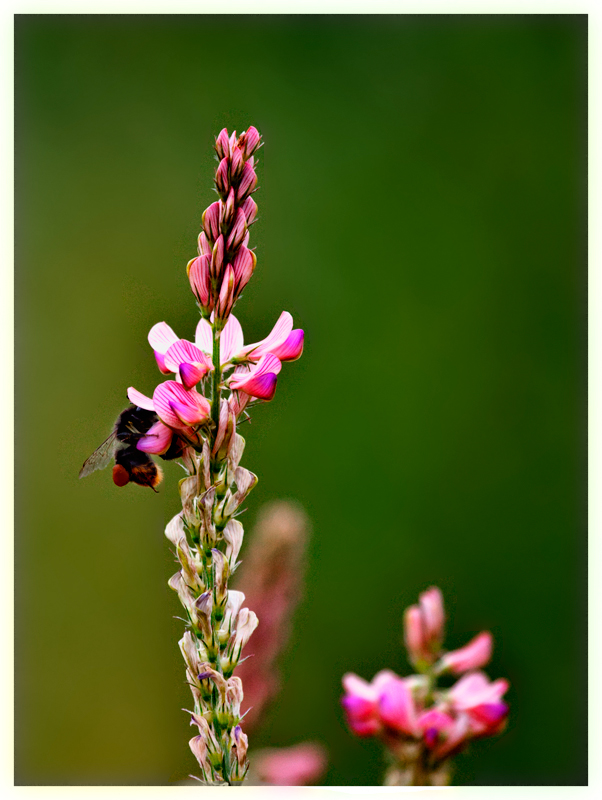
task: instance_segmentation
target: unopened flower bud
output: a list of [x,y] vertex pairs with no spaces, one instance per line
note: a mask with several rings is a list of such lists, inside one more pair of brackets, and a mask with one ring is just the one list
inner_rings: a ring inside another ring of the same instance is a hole
[[201,734],[190,739],[189,744],[191,750],[198,762],[202,772],[204,781],[210,783],[213,770],[209,759],[206,738]]
[[227,200],[223,206],[222,219],[223,225],[229,227],[231,224],[234,217],[235,205],[235,195],[234,190],[235,189],[231,188],[228,194]]
[[233,266],[235,278],[235,290],[237,297],[244,289],[252,275],[256,265],[256,257],[254,253],[245,246],[241,246],[233,262]]
[[250,162],[245,163],[240,181],[237,191],[237,200],[240,202],[255,190],[257,183],[257,176]]
[[235,299],[234,290],[235,281],[232,267],[229,263],[224,272],[218,298],[215,309],[215,318],[222,321],[226,319],[230,313]]
[[246,160],[256,151],[260,144],[261,138],[259,133],[255,127],[251,126],[248,130],[243,133],[239,138],[239,146],[243,151]]
[[191,673],[196,676],[200,671],[200,666],[201,662],[199,656],[198,650],[193,637],[190,631],[186,631],[183,637],[178,643],[187,667]]
[[222,197],[226,197],[230,188],[229,169],[228,158],[223,158],[220,163],[216,171],[215,180],[216,187],[218,192]]
[[244,237],[247,231],[246,226],[246,218],[243,211],[240,207],[237,212],[233,227],[227,242],[227,248],[230,253],[235,252],[243,242]]
[[246,762],[248,746],[248,739],[242,730],[241,725],[236,725],[232,733],[232,748],[236,756],[236,761],[238,765],[240,778],[244,777],[244,771],[246,771]]
[[247,608],[242,608],[239,613],[236,622],[235,640],[233,646],[233,663],[237,663],[240,658],[241,651],[247,643],[258,624],[258,619],[255,613]]
[[244,697],[242,680],[238,677],[234,676],[228,679],[227,683],[226,698],[226,702],[232,721],[238,721],[240,713],[240,707]]
[[202,224],[203,230],[207,238],[211,242],[215,242],[219,234],[220,209],[220,205],[219,201],[214,201],[205,211],[202,216]]
[[223,235],[220,234],[215,243],[212,251],[211,264],[211,275],[219,279],[222,271],[224,259],[224,240]]
[[243,155],[239,147],[235,146],[232,151],[231,156],[230,174],[233,181],[237,182],[243,172],[244,162]]
[[230,144],[227,129],[225,128],[220,131],[220,132],[217,138],[216,137],[215,149],[219,159],[221,160],[230,156]]
[[[205,315],[210,314],[212,306],[210,273],[211,257],[208,255],[202,255],[190,261],[187,266],[187,272],[191,288],[199,304]],[[219,238],[223,240],[221,236]]]
[[242,467],[237,467],[235,473],[235,479],[237,490],[229,499],[224,510],[225,517],[231,516],[242,503],[257,483],[258,479],[256,475]]
[[257,212],[257,205],[252,197],[247,197],[241,207],[245,215],[248,227],[252,224],[255,219]]
[[211,245],[204,231],[202,231],[198,238],[198,249],[199,255],[211,255],[212,249]]

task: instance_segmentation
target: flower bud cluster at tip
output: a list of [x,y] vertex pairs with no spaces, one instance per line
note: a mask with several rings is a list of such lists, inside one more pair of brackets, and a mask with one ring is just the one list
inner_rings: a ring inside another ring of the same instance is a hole
[[[437,785],[445,771],[442,767],[472,739],[495,735],[505,728],[509,706],[501,699],[510,686],[504,678],[491,682],[481,670],[491,659],[493,641],[490,632],[482,632],[462,648],[449,652],[442,651],[445,617],[441,592],[435,586],[420,595],[419,604],[407,609],[404,616],[404,636],[410,660],[419,671],[416,675],[401,677],[388,670],[380,671],[370,683],[350,672],[343,677],[344,694],[342,702],[349,728],[360,737],[381,737],[397,762],[396,773],[399,783]],[[446,673],[462,677],[449,688],[437,687],[438,677]]]
[[257,212],[257,206],[251,195],[257,187],[257,179],[254,154],[261,145],[261,138],[256,128],[251,127],[237,138],[236,131],[230,135],[224,128],[216,139],[215,148],[219,162],[215,176],[215,187],[220,199],[211,204],[202,214],[202,228],[198,242],[198,256],[188,263],[187,272],[191,287],[204,318],[208,320],[213,312],[217,326],[223,326],[234,304],[247,284],[256,266],[256,256],[248,247],[250,225],[254,222]]

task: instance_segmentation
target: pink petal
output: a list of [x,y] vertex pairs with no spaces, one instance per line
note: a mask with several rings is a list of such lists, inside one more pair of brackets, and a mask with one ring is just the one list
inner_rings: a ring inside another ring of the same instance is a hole
[[236,353],[242,349],[244,341],[242,328],[239,322],[234,315],[230,315],[228,320],[221,334],[220,341],[220,359],[222,364],[228,361]]
[[444,655],[442,659],[441,664],[444,669],[448,669],[457,674],[482,667],[489,662],[492,653],[493,643],[492,635],[488,632],[482,632],[475,637],[466,645],[462,648],[452,651]]
[[274,355],[278,357],[280,361],[292,361],[296,360],[302,355],[304,343],[304,331],[301,329],[296,329],[291,332],[284,343],[272,348],[270,352]]
[[292,786],[313,785],[318,781],[325,771],[327,764],[327,757],[323,746],[307,742],[289,747],[254,752],[253,763],[263,782],[269,785],[280,786]]
[[158,454],[162,454],[167,451],[171,443],[173,434],[170,428],[169,428],[160,421],[158,421],[150,428],[146,435],[139,440],[137,444],[137,449],[147,453]]
[[134,405],[144,409],[154,411],[155,409],[154,404],[152,399],[144,395],[133,387],[129,387],[127,391],[127,396]]
[[508,681],[500,679],[490,683],[484,673],[478,672],[467,674],[456,683],[449,691],[449,696],[455,708],[462,710],[473,708],[479,705],[487,703],[498,702],[509,687]]
[[195,340],[196,345],[210,357],[212,356],[213,348],[213,338],[211,324],[205,319],[201,319],[196,327]]
[[209,363],[206,355],[199,347],[186,340],[179,340],[170,346],[165,355],[165,365],[172,372],[177,372],[178,368],[181,363],[196,363],[206,367],[205,372],[209,370]]
[[267,337],[259,342],[247,346],[243,348],[242,353],[247,355],[251,359],[255,361],[259,359],[264,354],[272,352],[272,349],[277,347],[285,342],[292,330],[293,326],[293,319],[289,312],[284,311]]
[[185,426],[192,426],[198,424],[203,421],[206,417],[202,410],[187,403],[182,403],[176,400],[171,400],[169,404],[172,410]]
[[438,641],[442,641],[443,637],[443,628],[445,618],[442,593],[438,587],[432,586],[420,595],[419,601],[425,625],[425,632],[428,639]]
[[342,679],[343,686],[347,694],[355,696],[374,702],[377,698],[377,693],[372,685],[360,677],[353,673],[346,673]]
[[175,333],[171,327],[164,322],[161,322],[154,325],[151,329],[148,335],[148,341],[153,350],[157,351],[164,355],[170,346],[179,340],[179,338]]

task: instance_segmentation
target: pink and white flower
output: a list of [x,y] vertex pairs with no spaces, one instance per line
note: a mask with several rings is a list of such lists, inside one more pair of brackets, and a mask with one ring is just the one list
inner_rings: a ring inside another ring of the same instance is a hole
[[499,731],[504,726],[508,711],[508,705],[501,699],[510,686],[506,679],[499,679],[491,683],[483,672],[473,672],[462,677],[449,691],[447,697],[451,708],[457,712],[465,712],[469,718],[472,735],[477,736],[491,735]]
[[353,673],[348,673],[343,676],[342,682],[345,690],[345,694],[341,701],[346,713],[347,722],[352,731],[357,735],[363,737],[372,736],[380,732],[383,727],[379,711],[379,702],[382,691],[392,680],[400,680],[391,670],[383,670],[374,677],[371,683],[369,683]]

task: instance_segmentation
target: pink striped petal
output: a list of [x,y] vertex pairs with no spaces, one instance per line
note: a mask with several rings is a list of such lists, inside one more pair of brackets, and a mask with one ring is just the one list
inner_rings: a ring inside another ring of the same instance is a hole
[[234,315],[230,315],[226,324],[221,334],[220,341],[220,359],[222,364],[228,361],[236,353],[240,351],[244,343],[243,332],[240,323]]
[[129,387],[127,391],[127,396],[134,405],[144,409],[154,411],[155,409],[154,404],[152,399],[144,395],[133,387]]
[[[196,391],[188,391],[180,384],[175,381],[167,381],[156,387],[153,398],[156,413],[165,424],[177,429],[202,422],[208,418],[210,411],[210,403]],[[177,404],[174,408],[173,403]],[[182,412],[183,408],[187,409]]]
[[165,354],[170,346],[179,340],[179,338],[175,333],[171,327],[164,322],[161,322],[154,325],[151,329],[148,335],[148,339],[149,343],[152,348],[162,354]]
[[196,327],[195,338],[196,346],[202,350],[207,355],[211,357],[213,350],[213,338],[211,324],[205,319],[201,319]]
[[292,361],[296,360],[302,355],[304,343],[304,331],[301,329],[294,329],[289,335],[283,344],[273,347],[270,352],[282,361]]
[[165,365],[174,373],[178,371],[178,368],[181,363],[198,364],[206,367],[205,372],[209,370],[209,363],[207,358],[203,351],[197,346],[186,340],[180,340],[171,345],[165,354]]
[[264,354],[273,352],[273,349],[285,343],[293,327],[293,319],[289,312],[284,311],[267,337],[259,342],[246,346],[241,350],[241,355],[246,354],[249,359],[256,361]]
[[146,435],[141,438],[137,444],[137,449],[152,454],[162,454],[167,451],[171,443],[173,434],[171,429],[169,428],[160,421],[158,421],[150,428]]

